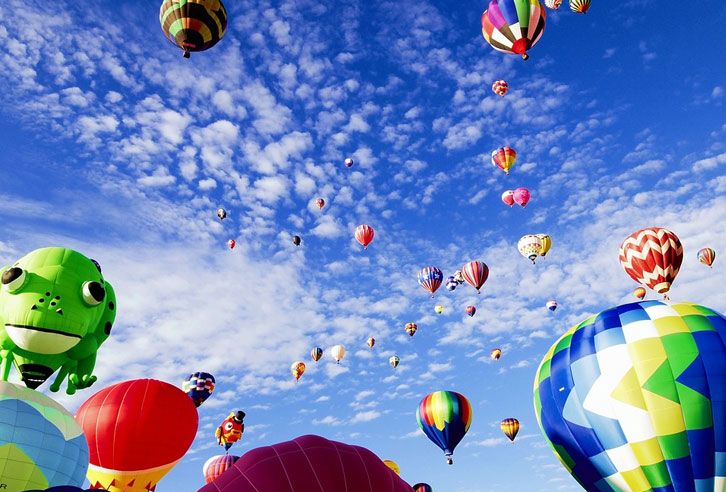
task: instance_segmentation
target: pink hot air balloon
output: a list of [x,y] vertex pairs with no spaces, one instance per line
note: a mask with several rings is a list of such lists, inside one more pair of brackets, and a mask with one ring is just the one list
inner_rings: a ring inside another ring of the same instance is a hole
[[411,492],[411,487],[386,466],[383,461],[370,451],[362,447],[349,445],[312,435],[306,435],[290,441],[254,449],[246,453],[226,472],[209,484],[201,488],[198,492],[306,492],[311,491],[382,492]]
[[513,193],[514,202],[523,207],[525,207],[530,200],[530,193],[528,189],[524,188],[517,188]]
[[503,202],[511,207],[512,207],[515,201],[514,195],[514,191],[510,190],[508,190],[503,193],[501,198]]
[[358,242],[366,249],[368,244],[372,241],[374,236],[374,232],[373,228],[368,225],[361,225],[356,228],[355,232],[355,236]]

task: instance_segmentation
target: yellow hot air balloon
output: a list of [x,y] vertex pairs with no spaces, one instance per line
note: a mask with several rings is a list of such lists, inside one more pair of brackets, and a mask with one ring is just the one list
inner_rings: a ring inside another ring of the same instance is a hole
[[345,350],[344,346],[340,345],[336,345],[331,348],[331,356],[337,361],[335,362],[339,364],[345,354]]
[[291,372],[294,377],[295,377],[296,381],[297,382],[305,371],[306,366],[305,365],[302,361],[297,361],[292,364],[291,368]]
[[396,475],[400,476],[400,468],[397,463],[391,460],[383,460],[383,463],[393,471],[397,474]]
[[545,257],[545,256],[549,251],[552,245],[552,241],[549,235],[545,234],[537,234],[536,236],[541,239],[540,240],[542,245],[542,249],[540,253],[540,256]]

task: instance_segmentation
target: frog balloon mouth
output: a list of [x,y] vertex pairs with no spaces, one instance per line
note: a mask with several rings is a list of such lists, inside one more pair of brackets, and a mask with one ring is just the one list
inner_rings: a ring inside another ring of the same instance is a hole
[[28,325],[6,324],[5,327],[7,333],[13,342],[20,348],[27,351],[45,355],[60,354],[65,352],[79,343],[82,337],[79,335],[67,333],[62,331]]

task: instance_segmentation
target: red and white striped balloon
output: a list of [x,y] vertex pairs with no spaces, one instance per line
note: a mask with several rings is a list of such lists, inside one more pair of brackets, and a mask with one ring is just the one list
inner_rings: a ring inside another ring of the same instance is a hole
[[374,232],[373,228],[367,225],[361,225],[356,228],[355,232],[355,236],[358,242],[366,249],[368,244],[372,241],[374,236]]
[[480,289],[486,281],[489,274],[489,270],[487,265],[480,261],[472,261],[462,267],[462,274],[465,281],[471,285],[480,293]]
[[654,227],[640,230],[627,237],[621,245],[619,254],[620,262],[627,274],[637,282],[661,294],[668,292],[680,269],[683,258],[683,248],[679,239],[674,233],[666,229]]

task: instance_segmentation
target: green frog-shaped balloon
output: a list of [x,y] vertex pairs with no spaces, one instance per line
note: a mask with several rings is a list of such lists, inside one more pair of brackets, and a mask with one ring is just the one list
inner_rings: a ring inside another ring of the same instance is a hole
[[8,381],[12,361],[19,372],[26,386],[34,389],[47,380],[56,370],[60,369],[50,389],[54,392],[58,391],[64,379],[68,377],[67,394],[73,394],[76,390],[90,387],[98,379],[93,374],[98,347],[108,338],[115,318],[116,302],[113,288],[103,277],[98,263],[73,250],[57,247],[49,247],[36,250],[24,256],[13,265],[0,269],[0,379]]

